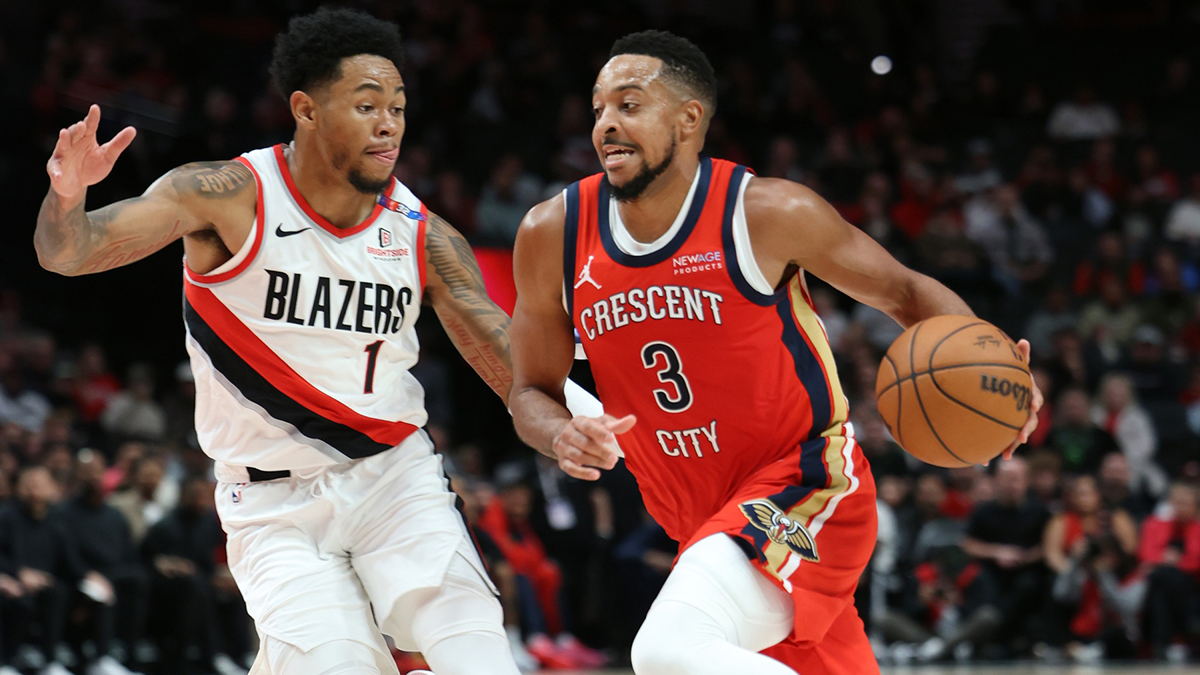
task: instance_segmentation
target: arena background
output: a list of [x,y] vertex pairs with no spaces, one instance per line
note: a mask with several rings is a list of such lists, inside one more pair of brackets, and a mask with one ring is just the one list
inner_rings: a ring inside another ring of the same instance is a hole
[[[1044,663],[1135,661],[1138,668],[1189,659],[1200,633],[1200,520],[1185,513],[1200,480],[1200,79],[1200,2],[1180,0],[627,0],[602,3],[486,0],[365,1],[346,3],[399,23],[406,41],[407,128],[396,175],[472,240],[497,297],[512,295],[507,269],[514,230],[527,207],[599,168],[590,143],[589,88],[615,37],[644,28],[669,28],[704,48],[719,74],[719,101],[706,152],[811,186],[906,263],[953,287],[983,317],[1032,342],[1036,375],[1048,401],[1034,442],[1020,452],[1031,468],[1031,521],[1072,509],[1076,475],[1095,476],[1107,515],[1123,508],[1141,530],[1133,551],[1097,537],[1062,575],[1039,562],[1020,569],[1020,592],[987,592],[977,579],[989,571],[957,546],[965,532],[983,538],[997,484],[987,471],[934,472],[905,459],[873,412],[872,389],[879,357],[900,330],[887,318],[813,283],[861,438],[879,482],[885,533],[859,603],[885,664],[931,659],[965,664]],[[69,546],[95,548],[95,533],[69,527],[71,501],[94,487],[139,522],[125,552],[97,561],[142,579],[150,629],[141,638],[120,606],[115,653],[149,658],[143,670],[166,673],[163,654],[182,644],[195,672],[209,672],[213,653],[239,660],[253,647],[214,545],[194,561],[205,608],[190,624],[163,594],[159,555],[185,555],[145,533],[188,514],[212,522],[201,488],[209,469],[190,428],[191,384],[184,362],[179,244],[127,268],[77,280],[40,269],[31,242],[54,136],[95,102],[103,106],[102,141],[129,123],[140,133],[109,178],[89,191],[90,207],[136,194],[166,170],[188,161],[222,159],[290,138],[293,121],[266,74],[273,35],[314,1],[0,0],[0,189],[5,207],[0,237],[0,497],[21,510],[13,486],[26,467],[45,466],[55,481]],[[643,512],[631,478],[621,467],[596,485],[567,480],[518,444],[502,405],[457,356],[430,313],[423,317],[420,378],[427,385],[432,427],[471,508],[491,534],[510,538],[562,572],[562,600],[547,608],[520,592],[505,601],[530,636],[567,630],[620,666],[673,550]],[[5,659],[25,668],[38,665],[18,617],[0,600]],[[89,604],[73,598],[66,643],[93,645]],[[982,608],[1000,614],[1001,625],[960,640]],[[0,526],[0,574],[20,566]],[[567,666],[574,652],[538,642],[534,650]],[[197,547],[213,532],[196,526],[182,536]],[[493,564],[506,568],[503,545]]]

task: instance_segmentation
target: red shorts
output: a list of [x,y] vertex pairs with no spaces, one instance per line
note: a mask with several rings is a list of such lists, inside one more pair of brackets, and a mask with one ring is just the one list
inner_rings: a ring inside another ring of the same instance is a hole
[[722,531],[755,552],[757,567],[768,579],[793,596],[796,614],[794,630],[790,638],[763,652],[805,675],[862,675],[880,672],[853,602],[854,591],[875,547],[877,523],[874,482],[866,461],[855,443],[843,436],[807,442],[786,459],[776,462],[754,474],[732,499],[694,534],[683,549],[710,535]]

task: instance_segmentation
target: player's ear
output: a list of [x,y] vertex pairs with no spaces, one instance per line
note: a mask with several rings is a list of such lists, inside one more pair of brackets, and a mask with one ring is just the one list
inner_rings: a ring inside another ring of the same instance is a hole
[[294,118],[298,126],[311,129],[315,124],[316,102],[309,94],[298,90],[293,92],[289,98],[289,104]]
[[702,103],[694,98],[682,104],[680,111],[681,132],[685,138],[697,133],[702,132],[704,125],[704,119],[705,111]]

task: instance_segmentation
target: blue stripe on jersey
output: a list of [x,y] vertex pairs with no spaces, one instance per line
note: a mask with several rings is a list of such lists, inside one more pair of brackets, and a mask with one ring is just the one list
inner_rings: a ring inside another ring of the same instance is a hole
[[782,340],[794,360],[796,374],[810,399],[813,419],[809,434],[819,434],[830,425],[832,392],[819,358],[810,348],[801,332],[792,313],[792,304],[790,294],[783,294],[777,300],[775,304],[783,326]]
[[699,219],[706,204],[712,172],[712,160],[708,157],[701,157],[699,168],[699,181],[686,217],[679,231],[673,239],[660,249],[645,255],[629,255],[620,250],[613,238],[609,217],[610,189],[606,176],[600,179],[597,202],[599,236],[606,252],[611,259],[627,267],[647,267],[661,263],[671,258],[687,240]]
[[568,315],[574,323],[574,282],[576,275],[576,257],[577,239],[579,227],[579,183],[575,182],[566,189],[566,211],[564,231],[563,272],[564,278],[563,291],[566,300]]
[[322,441],[351,458],[360,458],[375,455],[394,446],[375,441],[360,431],[325,418],[303,406],[276,388],[226,344],[185,299],[184,304],[185,322],[191,335],[205,351],[214,366],[245,398],[261,407],[274,418],[294,426],[304,436]]
[[733,221],[741,184],[747,168],[739,165],[733,170],[727,190],[722,228],[722,238],[725,262],[729,275],[735,286],[746,299],[760,306],[769,307],[786,294],[786,286],[771,295],[765,295],[757,291],[748,283],[740,266],[736,251],[733,227]]

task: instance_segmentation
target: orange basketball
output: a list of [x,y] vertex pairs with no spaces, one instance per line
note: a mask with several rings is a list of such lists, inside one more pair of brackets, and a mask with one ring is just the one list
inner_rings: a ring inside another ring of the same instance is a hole
[[1032,381],[1029,368],[1014,342],[992,324],[974,317],[948,315],[929,318],[910,327],[891,345],[879,368],[876,385],[878,409],[896,441],[908,452],[924,462],[945,467],[958,467],[987,462],[1010,446],[1027,420],[1032,401]]

